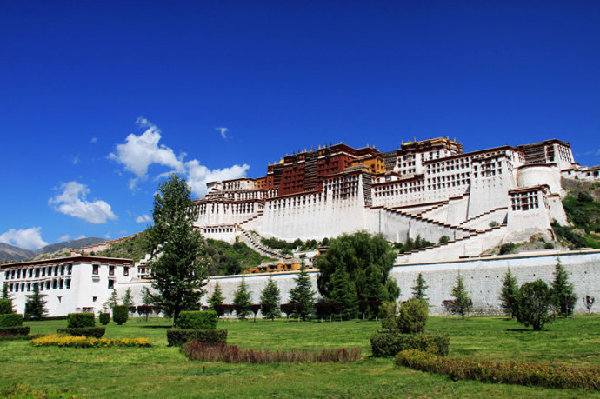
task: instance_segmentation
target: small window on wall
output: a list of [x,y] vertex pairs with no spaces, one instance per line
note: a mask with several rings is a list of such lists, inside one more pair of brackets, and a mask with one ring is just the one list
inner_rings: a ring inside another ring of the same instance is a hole
[[92,298],[92,302],[97,302],[97,296],[93,296]]
[[71,281],[70,279],[66,279],[65,281],[65,285],[66,289],[70,289],[71,287]]
[[129,267],[124,267],[123,270],[123,276],[129,276]]
[[108,280],[108,289],[114,289],[114,280]]
[[57,296],[58,303],[61,303],[62,301],[62,296]]
[[109,266],[109,274],[110,276],[114,276],[115,274],[115,266],[111,266],[113,265]]
[[93,264],[92,267],[92,274],[94,275],[98,275],[99,273],[99,265],[97,264]]

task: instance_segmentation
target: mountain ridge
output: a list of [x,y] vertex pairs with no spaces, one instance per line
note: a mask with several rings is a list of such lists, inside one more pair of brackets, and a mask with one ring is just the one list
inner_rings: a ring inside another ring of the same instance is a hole
[[99,243],[106,242],[106,240],[98,237],[86,237],[84,238],[58,243],[49,244],[37,250],[31,250],[25,249],[6,243],[0,243],[0,261],[23,261],[40,255],[52,253],[65,249],[78,249]]

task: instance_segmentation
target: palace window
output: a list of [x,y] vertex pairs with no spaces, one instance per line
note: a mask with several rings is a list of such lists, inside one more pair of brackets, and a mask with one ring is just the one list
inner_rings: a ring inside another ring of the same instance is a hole
[[93,264],[93,268],[92,273],[94,275],[98,275],[99,273],[99,265],[97,264]]

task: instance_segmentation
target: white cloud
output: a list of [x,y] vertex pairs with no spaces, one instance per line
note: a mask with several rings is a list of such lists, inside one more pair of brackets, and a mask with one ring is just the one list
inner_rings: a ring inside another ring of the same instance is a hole
[[[157,179],[174,172],[184,174],[193,193],[198,196],[203,196],[206,192],[206,182],[231,179],[243,177],[250,167],[246,164],[240,165],[234,165],[228,168],[211,170],[195,159],[184,162],[185,152],[176,156],[172,149],[159,143],[162,136],[159,128],[142,117],[138,117],[137,124],[147,129],[139,136],[131,134],[127,137],[125,143],[117,144],[116,153],[111,153],[108,157],[123,165],[125,169],[136,175],[129,180],[129,189],[134,190],[139,182],[148,178],[148,170],[152,163],[168,167],[169,171],[158,174]],[[224,127],[217,128],[223,138],[227,138],[228,129]]]
[[139,223],[147,223],[151,221],[152,220],[151,217],[146,214],[139,216],[136,218],[136,222]]
[[59,237],[57,242],[65,242],[70,240],[71,236],[69,234],[65,234],[67,235],[64,235],[60,237]]
[[0,242],[10,244],[25,249],[38,249],[48,244],[42,240],[41,234],[41,227],[32,227],[34,228],[22,229],[10,229],[1,235],[0,236]]
[[72,161],[73,164],[76,165],[79,163],[79,158],[76,154],[76,156],[73,156],[71,161]]
[[220,132],[220,134],[223,139],[227,139],[228,137],[227,132],[228,134],[229,129],[225,127],[219,127],[215,129]]
[[137,121],[138,125],[147,128],[139,137],[131,133],[126,139],[126,143],[117,144],[116,153],[111,153],[108,157],[123,165],[125,169],[136,175],[137,179],[130,181],[130,188],[134,188],[138,180],[147,178],[148,167],[152,164],[157,164],[169,167],[172,172],[183,172],[183,163],[181,159],[183,155],[179,159],[171,149],[163,145],[158,144],[161,138],[160,130],[144,118],[140,117]]
[[90,141],[91,144],[96,144],[98,141],[97,137],[92,137]]
[[117,219],[116,215],[112,212],[111,207],[107,202],[99,200],[91,202],[86,201],[86,197],[90,191],[86,185],[74,181],[61,184],[62,194],[49,199],[49,204],[54,204],[56,210],[66,215],[77,217],[91,223],[106,223],[108,219]]

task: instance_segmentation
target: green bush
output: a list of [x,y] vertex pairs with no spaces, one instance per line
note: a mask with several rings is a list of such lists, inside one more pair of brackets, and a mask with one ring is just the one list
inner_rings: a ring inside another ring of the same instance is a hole
[[532,326],[534,330],[541,330],[545,323],[552,321],[552,317],[549,313],[552,303],[552,291],[544,281],[539,279],[534,282],[526,283],[522,285],[517,294],[517,321],[527,326]]
[[554,249],[555,247],[553,243],[549,242],[548,242],[544,244],[544,249]]
[[372,354],[376,357],[385,357],[394,356],[401,351],[409,349],[415,349],[438,355],[444,356],[449,353],[449,338],[447,335],[419,334],[402,334],[396,331],[379,331],[372,335],[370,339]]
[[182,311],[179,315],[177,322],[179,329],[192,329],[196,330],[211,329],[216,329],[218,316],[216,311],[212,310],[208,310],[204,311]]
[[13,327],[18,327],[22,326],[23,322],[23,316],[15,313],[11,313],[9,314],[0,314],[0,328]]
[[128,321],[129,314],[129,310],[128,306],[122,305],[118,305],[113,307],[113,321],[119,325],[121,325]]
[[100,338],[105,334],[105,327],[88,327],[86,328],[77,328],[57,329],[57,334],[61,334],[75,336],[82,336]]
[[30,329],[31,328],[27,326],[25,327],[19,326],[21,327],[12,327],[0,328],[0,337],[8,337],[25,336],[29,335]]
[[401,332],[405,334],[412,334],[423,333],[428,316],[428,302],[416,299],[412,299],[401,304],[399,315],[396,318],[396,328]]
[[102,325],[106,325],[110,323],[110,313],[100,313],[99,317],[99,321]]
[[600,369],[582,369],[565,366],[554,366],[547,363],[537,363],[517,361],[500,362],[487,360],[436,356],[431,354],[416,350],[405,350],[396,355],[396,364],[418,370],[432,372],[450,376],[452,380],[466,379],[479,381],[508,383],[551,388],[569,388],[600,389]]
[[12,301],[9,299],[4,298],[0,298],[0,314],[8,314],[13,313],[12,305]]
[[227,335],[227,330],[223,329],[169,329],[167,332],[168,346],[180,346],[186,342],[190,341],[194,341],[210,343],[226,343]]
[[68,328],[72,329],[75,328],[86,328],[95,326],[95,319],[93,313],[70,313],[68,316]]

